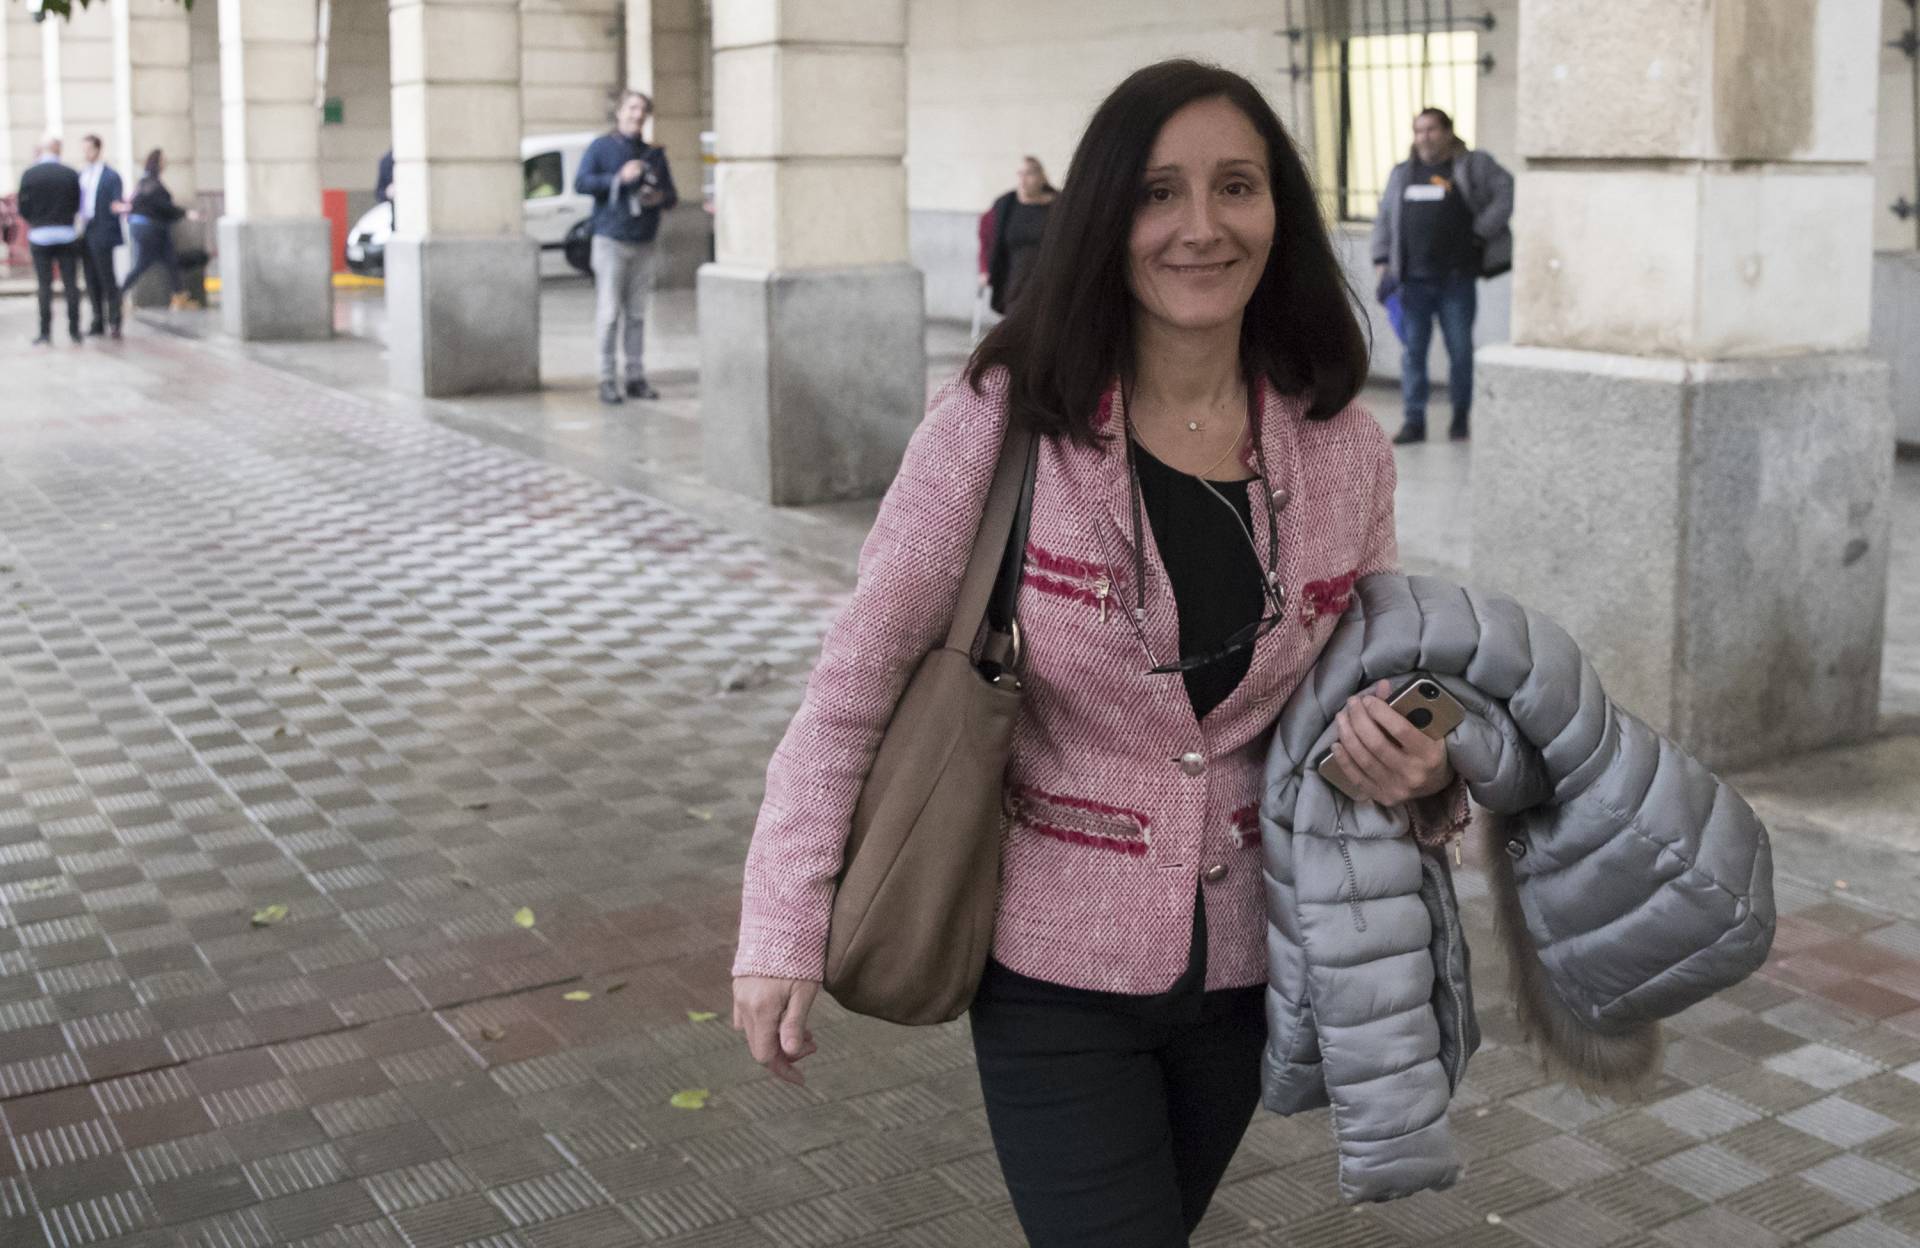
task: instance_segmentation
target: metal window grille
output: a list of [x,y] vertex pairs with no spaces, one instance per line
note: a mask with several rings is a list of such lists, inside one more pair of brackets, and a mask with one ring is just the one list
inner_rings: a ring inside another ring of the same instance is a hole
[[1288,0],[1286,30],[1294,118],[1307,119],[1323,208],[1331,219],[1370,221],[1392,168],[1407,155],[1412,118],[1425,107],[1441,107],[1454,118],[1456,134],[1471,144],[1477,123],[1478,79],[1493,70],[1493,56],[1479,50],[1479,33],[1494,29],[1494,16],[1457,11],[1453,0]]

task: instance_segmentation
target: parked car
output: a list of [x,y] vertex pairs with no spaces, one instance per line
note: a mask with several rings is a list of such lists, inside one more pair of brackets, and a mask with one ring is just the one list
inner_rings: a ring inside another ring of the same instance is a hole
[[[594,201],[572,189],[581,156],[599,131],[527,136],[521,142],[525,230],[541,247],[540,271],[543,277],[588,272],[585,246],[568,247],[570,230],[584,238]],[[357,273],[378,276],[384,273],[384,251],[394,228],[392,202],[378,203],[358,220],[349,232],[345,255],[350,269]]]

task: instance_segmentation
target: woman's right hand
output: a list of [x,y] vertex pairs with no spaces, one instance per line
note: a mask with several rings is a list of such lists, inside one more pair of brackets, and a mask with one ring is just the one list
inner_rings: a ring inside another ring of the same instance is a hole
[[741,975],[733,980],[733,1029],[744,1032],[753,1057],[777,1078],[798,1085],[804,1085],[804,1077],[796,1064],[817,1050],[806,1022],[812,1006],[822,987],[818,981]]

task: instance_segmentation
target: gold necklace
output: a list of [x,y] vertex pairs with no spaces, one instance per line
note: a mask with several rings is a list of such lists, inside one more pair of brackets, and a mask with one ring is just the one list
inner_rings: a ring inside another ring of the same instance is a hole
[[[1238,449],[1249,431],[1249,424],[1244,419],[1233,440],[1216,460],[1204,470],[1194,475],[1204,480],[1211,478],[1213,473]],[[1133,436],[1145,444],[1136,424]],[[1166,462],[1163,457],[1156,456],[1162,462]]]
[[1247,432],[1247,424],[1243,421],[1240,429],[1236,432],[1236,436],[1220,457],[1204,471],[1197,475],[1204,480],[1212,478],[1212,474],[1239,448]]

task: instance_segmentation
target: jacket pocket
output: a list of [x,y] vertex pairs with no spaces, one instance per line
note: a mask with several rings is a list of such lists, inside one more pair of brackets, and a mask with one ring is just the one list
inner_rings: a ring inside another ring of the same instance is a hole
[[1025,550],[1024,585],[1039,593],[1070,599],[1095,607],[1104,621],[1111,605],[1114,588],[1113,578],[1103,566],[1094,563],[1056,554],[1030,542]]
[[1151,821],[1145,814],[1073,797],[1047,793],[1029,786],[1017,786],[1008,792],[1008,811],[1017,826],[1030,832],[1080,846],[1135,856],[1146,855],[1151,844]]

